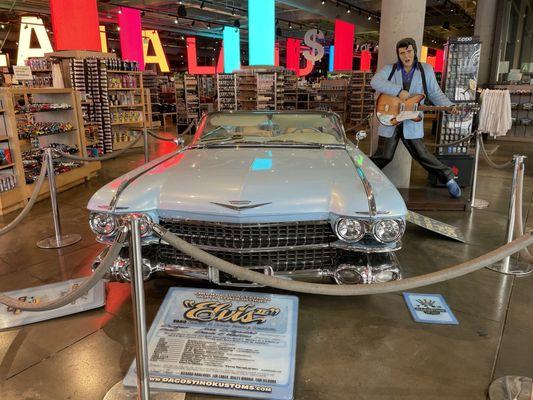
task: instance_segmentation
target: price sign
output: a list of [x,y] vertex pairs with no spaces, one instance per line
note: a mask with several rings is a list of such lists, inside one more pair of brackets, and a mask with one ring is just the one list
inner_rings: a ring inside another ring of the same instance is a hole
[[14,78],[15,79],[19,81],[29,80],[33,80],[32,72],[30,67],[28,66],[13,66]]

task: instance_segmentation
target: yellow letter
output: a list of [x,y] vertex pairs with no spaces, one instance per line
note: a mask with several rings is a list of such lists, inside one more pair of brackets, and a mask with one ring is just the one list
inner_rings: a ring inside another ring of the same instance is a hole
[[101,25],[99,26],[101,45],[101,51],[105,53],[109,53],[108,52],[106,29],[105,25]]
[[[158,64],[161,72],[169,72],[170,70],[168,64],[161,42],[158,32],[155,30],[143,30],[143,44],[145,65],[150,64]],[[148,55],[148,51],[150,42],[151,41],[154,49],[155,55],[151,56]]]

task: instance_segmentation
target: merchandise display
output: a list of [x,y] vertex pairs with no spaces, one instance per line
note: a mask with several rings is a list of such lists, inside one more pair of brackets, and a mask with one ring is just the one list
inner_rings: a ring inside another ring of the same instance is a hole
[[36,122],[27,124],[19,121],[17,125],[18,133],[20,138],[24,139],[28,139],[32,136],[37,136],[54,135],[58,134],[71,132],[74,130],[74,126],[69,122]]
[[187,74],[179,74],[174,77],[176,104],[177,121],[178,125],[188,125],[192,120],[200,117],[200,108],[199,89],[198,76]]
[[53,60],[45,58],[28,58],[26,61],[26,65],[29,66],[32,71],[33,79],[31,86],[37,88],[41,88],[52,87],[53,85],[52,70]]
[[[42,164],[43,150],[41,149],[36,149],[28,151],[22,153],[22,160],[24,167],[24,171],[26,183],[29,184],[34,183],[40,172]],[[82,163],[66,161],[61,159],[61,157],[56,156],[53,161],[54,167],[54,171],[56,175],[70,171],[83,165]],[[75,147],[71,147],[67,145],[55,143],[51,143],[49,147],[54,147],[64,152],[74,154],[78,153],[79,149]]]
[[237,104],[236,99],[237,95],[236,86],[236,74],[217,74],[217,109],[220,111],[230,111],[237,110]]
[[509,90],[511,98],[511,117],[512,123],[511,130],[507,133],[505,137],[501,137],[502,140],[508,140],[529,142],[533,141],[533,85],[495,85],[495,89],[505,89]]
[[15,114],[34,113],[39,112],[58,111],[69,110],[73,108],[70,105],[65,103],[60,104],[42,103],[33,103],[26,105],[15,105]]
[[375,92],[370,85],[370,81],[374,75],[370,72],[360,71],[353,71],[349,81],[348,91],[349,103],[349,115],[348,122],[350,126],[359,125],[366,122],[364,121],[374,113],[374,100]]
[[11,190],[15,188],[16,186],[16,177],[14,174],[8,173],[7,174],[1,173],[0,176],[0,192],[6,192]]
[[[443,90],[450,100],[457,104],[464,104],[475,105],[477,84],[481,46],[479,39],[472,37],[451,38],[445,47],[446,68],[443,77]],[[458,115],[446,114],[441,115],[438,139],[438,144],[443,144],[455,141],[471,134],[473,126],[474,112],[470,111]],[[438,148],[437,155],[468,155],[469,141],[460,144]]]
[[257,80],[255,74],[248,73],[250,74],[237,74],[237,108],[239,111],[254,110],[256,109],[258,103],[257,92]]
[[113,151],[113,140],[111,128],[111,118],[109,108],[107,68],[106,64],[98,59],[92,58],[86,58],[84,59],[71,59],[69,63],[70,77],[73,88],[80,93],[82,99],[90,100],[82,103],[82,107],[84,118],[86,123],[94,123],[98,125],[99,139],[98,146],[104,154]]

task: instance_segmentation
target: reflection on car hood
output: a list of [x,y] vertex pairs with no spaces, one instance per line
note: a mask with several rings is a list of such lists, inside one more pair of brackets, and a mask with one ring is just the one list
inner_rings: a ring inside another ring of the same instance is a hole
[[[160,215],[208,220],[264,221],[279,220],[326,219],[329,214],[366,216],[369,211],[367,194],[348,151],[344,149],[316,149],[294,148],[243,147],[239,148],[193,149],[170,158],[139,176],[122,192],[117,203],[117,211],[124,212],[158,210]],[[404,216],[406,211],[404,203],[397,191],[384,175],[360,151],[352,149],[352,156],[361,167],[373,187],[378,211],[383,216]],[[110,183],[95,194],[88,205],[93,210],[103,209],[108,206],[119,184],[132,173]]]

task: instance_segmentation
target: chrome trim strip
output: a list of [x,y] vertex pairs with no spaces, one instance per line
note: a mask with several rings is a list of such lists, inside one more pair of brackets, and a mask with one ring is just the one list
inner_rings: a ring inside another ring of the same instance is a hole
[[159,162],[146,169],[135,175],[129,179],[122,182],[119,186],[117,190],[110,203],[109,208],[112,212],[115,212],[117,208],[116,206],[120,196],[127,187],[137,179],[144,174],[149,171],[158,166],[164,162],[177,155],[188,150],[190,148],[186,147],[170,154]]
[[372,186],[366,177],[363,170],[359,167],[354,159],[348,150],[346,150],[347,153],[355,168],[356,168],[357,174],[361,180],[362,183],[367,196],[370,217],[374,217],[378,214],[376,202]]

